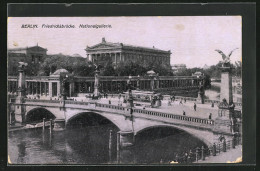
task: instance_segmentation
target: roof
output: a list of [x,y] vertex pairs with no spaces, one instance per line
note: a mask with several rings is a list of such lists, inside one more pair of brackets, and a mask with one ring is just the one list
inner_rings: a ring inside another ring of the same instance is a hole
[[15,48],[11,48],[7,50],[10,51],[16,51],[29,50],[27,49],[34,50],[42,50],[46,51],[48,50],[37,45],[35,46],[27,47]]
[[148,71],[147,70],[147,74],[152,76],[157,74],[152,70]]
[[103,38],[101,43],[95,45],[90,47],[87,46],[86,51],[90,50],[107,49],[117,48],[126,49],[144,50],[155,51],[153,52],[157,51],[165,53],[171,53],[169,49],[169,51],[162,50],[154,47],[152,48],[140,46],[128,45],[130,44],[116,43],[108,42]]
[[8,57],[26,57],[26,54],[22,53],[15,53],[9,52],[8,55]]
[[62,73],[70,73],[65,69],[60,69],[56,70],[52,75],[51,73],[51,76],[56,75],[60,75]]

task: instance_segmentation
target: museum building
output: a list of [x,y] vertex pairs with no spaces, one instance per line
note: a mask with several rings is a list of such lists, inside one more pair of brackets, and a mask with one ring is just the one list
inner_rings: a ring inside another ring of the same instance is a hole
[[130,62],[137,62],[142,65],[145,66],[151,63],[161,64],[165,67],[171,69],[170,62],[171,51],[166,51],[155,48],[155,47],[151,48],[136,46],[120,43],[115,43],[107,42],[104,37],[103,39],[102,37],[102,42],[96,45],[89,47],[87,45],[86,52],[87,58],[94,63],[98,64],[103,66],[110,62],[112,63],[114,67]]

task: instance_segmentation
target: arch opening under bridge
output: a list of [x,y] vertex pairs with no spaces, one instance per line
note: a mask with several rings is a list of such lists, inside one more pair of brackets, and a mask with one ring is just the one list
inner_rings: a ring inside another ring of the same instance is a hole
[[50,111],[44,108],[40,107],[36,108],[35,108],[27,112],[25,119],[26,124],[27,123],[42,122],[44,117],[46,120],[47,121],[51,119],[55,120],[54,119],[56,118],[55,114],[54,114]]

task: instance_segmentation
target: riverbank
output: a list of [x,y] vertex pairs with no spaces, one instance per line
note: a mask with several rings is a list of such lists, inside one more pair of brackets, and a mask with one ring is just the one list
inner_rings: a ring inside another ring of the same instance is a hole
[[235,149],[228,150],[227,152],[223,152],[219,154],[216,156],[212,156],[206,157],[204,161],[202,160],[200,160],[196,163],[238,163],[242,162],[242,145],[237,145]]

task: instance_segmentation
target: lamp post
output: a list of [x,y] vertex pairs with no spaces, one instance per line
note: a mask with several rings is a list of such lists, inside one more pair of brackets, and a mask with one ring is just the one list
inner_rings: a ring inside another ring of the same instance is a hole
[[137,90],[140,90],[140,75],[138,75],[137,78]]
[[130,74],[128,81],[127,82],[128,92],[127,107],[130,107],[132,110],[132,107],[134,107],[133,103],[132,88],[131,81],[132,77]]
[[62,80],[62,94],[61,92],[62,97],[62,101],[66,100],[67,96],[66,91],[66,87],[65,86],[69,76],[66,74],[64,78]]
[[94,99],[98,99],[99,95],[99,72],[100,74],[99,66],[97,65],[95,65],[95,75],[94,90],[94,94],[93,92],[94,96]]

